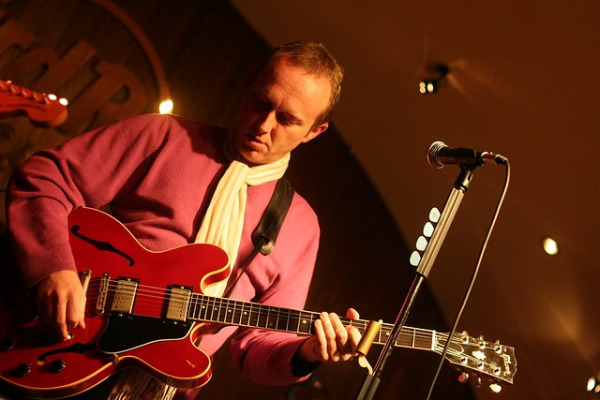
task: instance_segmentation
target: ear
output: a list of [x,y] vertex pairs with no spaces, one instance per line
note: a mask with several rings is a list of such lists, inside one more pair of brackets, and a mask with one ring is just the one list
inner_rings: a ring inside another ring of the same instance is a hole
[[311,130],[304,138],[301,143],[306,143],[317,137],[317,136],[323,132],[327,129],[329,124],[328,123],[324,123],[320,125],[319,125]]

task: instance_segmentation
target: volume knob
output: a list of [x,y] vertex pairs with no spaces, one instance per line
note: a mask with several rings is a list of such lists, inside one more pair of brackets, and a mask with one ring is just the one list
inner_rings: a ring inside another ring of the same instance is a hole
[[30,373],[31,373],[32,369],[30,364],[26,363],[21,363],[23,364],[19,364],[16,368],[14,368],[12,372],[13,376],[20,378],[24,377]]
[[56,374],[62,372],[66,367],[66,361],[63,359],[57,359],[50,364],[49,367],[50,372],[51,372]]

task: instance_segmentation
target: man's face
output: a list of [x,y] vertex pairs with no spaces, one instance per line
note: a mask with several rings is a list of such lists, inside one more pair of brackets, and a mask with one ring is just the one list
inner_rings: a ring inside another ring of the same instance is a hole
[[278,160],[302,143],[310,141],[327,128],[327,123],[315,126],[316,119],[321,115],[327,106],[331,95],[330,83],[326,77],[308,74],[304,69],[291,65],[283,56],[271,61],[248,89],[243,102],[242,108],[233,130],[233,140],[241,155],[249,165],[259,165],[273,162]]

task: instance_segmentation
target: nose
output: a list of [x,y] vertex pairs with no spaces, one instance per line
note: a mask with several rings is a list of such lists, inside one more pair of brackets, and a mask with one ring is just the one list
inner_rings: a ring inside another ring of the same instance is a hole
[[263,113],[258,116],[256,123],[256,130],[255,135],[261,135],[266,134],[271,132],[277,123],[276,116],[274,111],[269,111]]

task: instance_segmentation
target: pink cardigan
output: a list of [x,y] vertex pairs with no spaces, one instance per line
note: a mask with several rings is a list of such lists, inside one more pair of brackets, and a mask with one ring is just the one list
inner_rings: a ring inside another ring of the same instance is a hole
[[[143,245],[151,250],[160,251],[192,242],[217,183],[227,166],[221,150],[222,131],[179,117],[150,114],[141,116],[79,136],[55,149],[38,152],[16,169],[9,186],[7,214],[12,243],[26,283],[30,287],[53,271],[75,268],[68,242],[66,220],[70,211],[79,206],[100,207],[110,203],[113,215],[128,227]],[[269,256],[258,255],[236,286],[231,298],[296,309],[304,308],[318,248],[319,228],[315,213],[304,199],[296,194],[273,251]],[[277,385],[292,383],[306,378],[291,374],[291,358],[304,339],[291,334],[261,331],[256,329],[241,329],[231,343],[234,361],[243,374],[261,383]],[[274,181],[249,188],[242,240],[237,263],[243,262],[252,249],[251,236],[274,190]],[[201,348],[211,356],[235,330],[230,327],[202,339]]]

